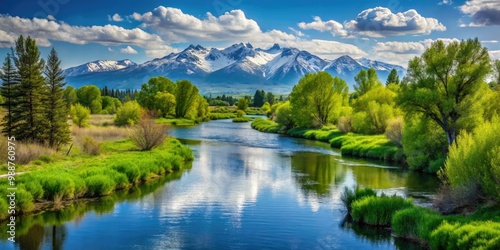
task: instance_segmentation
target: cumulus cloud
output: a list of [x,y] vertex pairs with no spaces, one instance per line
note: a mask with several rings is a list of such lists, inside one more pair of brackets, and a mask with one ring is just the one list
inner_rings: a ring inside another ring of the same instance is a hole
[[416,10],[412,9],[405,12],[392,13],[390,9],[382,7],[377,7],[362,11],[355,19],[344,23],[344,26],[356,33],[367,36],[374,37],[396,36],[407,35],[414,35],[429,34],[433,31],[445,31],[446,27],[434,18],[426,18],[420,15]]
[[47,19],[51,21],[56,21],[56,18],[54,16],[50,15],[49,16],[48,14]]
[[173,43],[177,42],[198,41],[248,41],[254,43],[271,43],[297,39],[294,35],[278,30],[274,30],[263,32],[260,28],[256,21],[247,18],[242,10],[233,10],[217,17],[208,12],[205,19],[200,19],[191,15],[182,12],[182,10],[175,8],[160,6],[151,11],[143,14],[135,13],[132,16],[133,19],[142,23],[141,27],[150,29],[160,33],[165,40]]
[[500,1],[496,0],[470,0],[472,1],[467,1],[464,5],[460,6],[460,10],[465,14],[469,15],[472,21],[467,25],[460,25],[463,26],[483,26],[500,25]]
[[112,16],[108,15],[108,21],[111,21],[120,22],[124,20],[119,14],[116,13]]
[[95,43],[107,46],[114,46],[126,44],[134,45],[144,48],[148,56],[153,57],[162,56],[176,50],[169,46],[157,35],[148,33],[139,28],[129,29],[113,25],[97,26],[73,26],[63,22],[59,22],[36,18],[30,19],[4,15],[0,15],[0,47],[10,47],[15,45],[14,41],[20,34],[32,36],[40,46],[51,46],[50,40],[55,41],[60,41],[82,45],[90,43]]
[[373,47],[374,56],[379,59],[406,67],[409,60],[416,56],[421,55],[434,41],[440,40],[447,44],[454,42],[460,42],[460,40],[456,38],[439,38],[435,40],[431,39],[426,39],[421,41],[415,42],[398,42],[394,41],[388,42],[379,42]]
[[319,16],[315,16],[314,18],[313,16],[314,21],[309,23],[302,22],[298,23],[299,28],[304,29],[310,29],[317,30],[323,32],[327,31],[329,32],[334,36],[340,36],[344,37],[348,35],[348,34],[347,30],[345,30],[343,25],[340,23],[333,20],[325,21],[322,20]]
[[138,52],[130,46],[125,47],[127,48],[122,48],[120,51],[121,53],[126,54],[137,54]]
[[498,43],[498,40],[483,40],[485,41],[481,41],[481,43]]
[[291,27],[288,28],[297,36],[300,37],[304,37],[305,35],[304,33],[299,30],[297,30]]

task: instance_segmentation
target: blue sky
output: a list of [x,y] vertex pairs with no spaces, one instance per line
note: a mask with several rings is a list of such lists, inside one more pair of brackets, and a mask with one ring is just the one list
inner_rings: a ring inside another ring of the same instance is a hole
[[4,1],[0,6],[0,56],[4,58],[20,34],[35,37],[45,58],[51,47],[55,47],[65,68],[100,59],[130,59],[139,63],[166,55],[183,49],[192,43],[208,47],[222,47],[241,42],[250,42],[256,47],[268,48],[275,43],[305,50],[324,58],[333,59],[345,54],[358,58],[365,57],[406,66],[408,59],[420,54],[436,39],[451,42],[457,40],[478,37],[489,50],[492,58],[500,58],[500,0],[417,0],[351,1],[329,0],[308,1],[290,0],[286,1],[214,0],[170,0],[166,1],[152,0],[145,1],[129,0],[112,1],[108,0],[92,1],[62,0]]

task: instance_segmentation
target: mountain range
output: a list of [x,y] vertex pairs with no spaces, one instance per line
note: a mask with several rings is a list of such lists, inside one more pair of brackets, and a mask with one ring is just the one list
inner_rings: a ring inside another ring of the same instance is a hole
[[223,93],[227,94],[252,93],[258,88],[277,93],[289,93],[294,85],[298,83],[300,78],[307,73],[325,71],[342,78],[348,83],[350,90],[353,90],[354,76],[362,69],[375,68],[381,81],[384,83],[391,69],[396,69],[401,78],[407,71],[400,66],[372,60],[366,58],[354,59],[347,55],[342,56],[334,60],[323,59],[306,51],[295,48],[283,47],[277,44],[268,49],[255,48],[249,43],[238,43],[223,49],[214,48],[208,49],[198,45],[191,45],[182,51],[139,64],[133,62],[127,59],[119,61],[107,60],[99,60],[63,70],[68,85],[76,87],[92,84],[102,87],[125,89],[137,89],[152,76],[164,76],[172,80],[188,79],[199,87],[202,93]]

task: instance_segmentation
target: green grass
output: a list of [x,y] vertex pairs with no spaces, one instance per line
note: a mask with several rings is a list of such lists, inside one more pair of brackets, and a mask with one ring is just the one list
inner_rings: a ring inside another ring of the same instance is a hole
[[352,203],[363,198],[367,197],[376,196],[376,192],[372,189],[368,188],[361,188],[357,187],[353,190],[349,189],[350,188],[345,187],[344,191],[342,194],[341,199],[344,204],[349,212],[351,211],[351,207]]
[[[151,151],[137,151],[129,139],[120,141],[108,142],[103,142],[103,152],[100,156],[72,155],[53,160],[47,163],[43,162],[30,172],[16,177],[16,182],[19,186],[16,199],[20,207],[19,212],[26,213],[33,210],[33,204],[39,201],[52,201],[56,203],[65,200],[71,200],[84,197],[98,197],[108,195],[117,190],[129,188],[157,177],[181,169],[189,167],[189,163],[193,158],[191,150],[173,138],[167,138],[163,145]],[[0,195],[6,195],[7,179],[3,177],[0,181]],[[5,214],[0,219],[5,219]]]
[[383,196],[378,197],[372,196],[365,197],[359,200],[354,201],[351,205],[351,215],[354,221],[370,225],[381,226],[390,226],[393,214],[399,210],[413,206],[413,202],[397,196]]
[[236,114],[234,113],[229,112],[225,113],[210,113],[210,118],[211,120],[228,119],[236,118]]
[[252,121],[252,118],[250,117],[243,116],[245,117],[237,117],[232,120],[234,122],[247,122]]
[[178,126],[191,126],[196,124],[196,121],[190,119],[182,118],[159,118],[154,121],[158,124],[166,124]]
[[282,130],[282,126],[275,122],[271,120],[261,118],[257,118],[252,122],[251,127],[261,132],[272,133],[280,133]]

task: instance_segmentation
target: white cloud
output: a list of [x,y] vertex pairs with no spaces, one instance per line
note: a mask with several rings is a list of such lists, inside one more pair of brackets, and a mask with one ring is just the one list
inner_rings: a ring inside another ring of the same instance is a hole
[[334,41],[315,39],[311,40],[290,41],[284,44],[284,45],[288,47],[293,47],[297,48],[301,50],[305,50],[311,53],[327,59],[335,59],[343,55],[349,55],[356,58],[359,57],[367,56],[368,54],[358,47],[353,45]]
[[465,14],[470,15],[472,22],[467,25],[461,25],[461,27],[470,26],[481,26],[500,25],[500,1],[496,0],[470,0],[472,1],[467,1],[464,5],[460,6],[460,10]]
[[36,18],[30,19],[0,15],[0,47],[10,47],[15,45],[14,41],[21,34],[30,36],[36,40],[38,45],[43,46],[51,46],[50,40],[55,41],[60,41],[82,45],[90,43],[95,43],[107,46],[114,46],[126,44],[134,45],[144,48],[148,57],[160,57],[176,50],[168,45],[157,35],[148,33],[139,28],[129,29],[113,25],[97,26],[73,26],[63,22],[59,22]]
[[485,41],[481,41],[481,43],[497,43],[500,41],[496,40],[483,40]]
[[305,35],[304,33],[299,30],[297,30],[291,27],[288,28],[297,36],[300,37],[304,37]]
[[107,48],[109,52],[114,52],[114,50],[110,47]]
[[344,23],[344,26],[354,32],[363,35],[373,37],[398,36],[405,35],[416,35],[429,34],[433,31],[445,31],[446,27],[434,18],[426,18],[420,15],[416,10],[412,9],[405,12],[392,13],[390,9],[382,7],[377,7],[362,11],[355,19]]
[[453,1],[451,0],[443,0],[439,2],[438,5],[449,5],[453,4]]
[[120,51],[121,53],[126,54],[137,54],[138,52],[130,46],[125,47],[127,48],[122,48]]
[[489,51],[489,52],[491,59],[495,60],[498,59],[500,60],[500,50],[491,50],[493,51]]
[[388,42],[380,42],[375,45],[373,49],[374,56],[382,60],[387,62],[397,64],[406,67],[409,60],[416,56],[420,56],[431,44],[437,40],[442,40],[445,44],[449,44],[453,42],[460,42],[460,40],[456,38],[439,38],[435,40],[431,39],[426,39],[421,41],[415,42],[398,42],[394,41]]
[[313,16],[314,21],[309,23],[302,22],[298,23],[299,28],[304,29],[310,29],[317,30],[323,32],[328,31],[334,36],[340,36],[344,37],[348,35],[348,33],[344,28],[344,26],[340,23],[333,20],[325,21],[327,22],[323,21],[322,20],[319,16],[315,16],[314,18]]
[[108,15],[108,21],[111,21],[120,22],[124,20],[118,13],[116,13],[112,16]]
[[51,21],[56,21],[56,18],[54,16],[50,15],[49,16],[48,14],[47,19]]
[[151,11],[143,14],[135,13],[131,16],[134,20],[142,22],[142,27],[150,29],[159,32],[166,41],[173,43],[177,42],[210,41],[246,41],[254,43],[267,43],[282,42],[288,40],[296,40],[295,36],[279,30],[274,30],[263,32],[260,28],[256,21],[247,18],[242,10],[233,10],[218,17],[214,16],[209,12],[204,20],[182,12],[182,10],[175,8],[160,6]]

